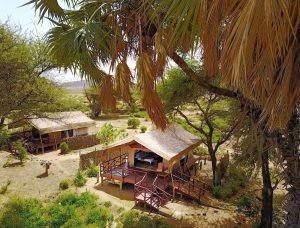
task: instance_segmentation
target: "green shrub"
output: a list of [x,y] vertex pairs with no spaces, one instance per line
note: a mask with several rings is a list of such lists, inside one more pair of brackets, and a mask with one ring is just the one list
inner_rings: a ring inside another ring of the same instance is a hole
[[260,209],[260,205],[254,194],[248,194],[246,195],[245,195],[235,202],[236,206],[237,206],[239,211],[243,213],[248,217],[257,217],[259,213]]
[[141,132],[144,133],[147,131],[147,127],[143,125],[143,126],[140,127]]
[[60,145],[61,154],[65,154],[69,152],[69,147],[67,143],[66,142],[62,142]]
[[213,195],[217,198],[225,200],[228,199],[237,194],[240,189],[240,188],[245,187],[249,180],[249,176],[247,174],[242,168],[235,166],[231,166],[228,170],[227,175],[225,182],[220,186],[214,186],[212,189]]
[[112,203],[110,201],[106,201],[105,203],[104,201],[104,205],[106,208],[110,208],[112,205]]
[[83,172],[82,171],[78,171],[74,179],[74,185],[77,187],[81,187],[85,185],[87,181],[87,179],[85,177]]
[[73,218],[76,217],[75,214],[75,209],[76,209],[74,205],[63,205],[55,203],[49,208],[48,215],[49,219],[49,223],[51,227],[60,227],[68,221],[68,220]]
[[140,124],[140,120],[135,118],[129,118],[127,123],[129,128],[137,129],[137,128]]
[[97,198],[95,195],[88,192],[85,192],[79,195],[74,193],[67,193],[59,195],[55,202],[57,204],[65,206],[70,205],[68,206],[83,207],[92,207],[96,206],[96,202]]
[[165,220],[161,219],[157,219],[144,215],[140,214],[139,212],[134,210],[130,210],[130,211],[124,213],[121,217],[121,223],[123,224],[123,228],[171,228],[171,227]]
[[98,166],[94,164],[91,164],[88,168],[86,172],[87,176],[90,177],[97,177],[99,170],[98,171]]
[[86,227],[82,220],[77,216],[72,218],[71,217],[68,221],[67,219],[67,222],[62,225],[61,228],[82,228]]
[[149,118],[149,116],[147,112],[145,111],[138,111],[130,115],[131,116],[138,118]]
[[23,162],[27,157],[27,151],[25,147],[25,144],[23,142],[19,141],[18,141],[16,142],[15,142],[13,146],[17,149],[18,153],[18,159],[21,161],[19,162]]
[[113,143],[117,138],[119,134],[119,131],[115,128],[113,127],[111,123],[107,123],[106,122],[99,132],[97,132],[96,136],[99,140],[101,144],[107,145]]
[[98,227],[102,227],[105,228],[108,222],[112,221],[113,217],[108,208],[104,207],[99,207],[91,210],[87,213],[86,224],[94,224],[98,226]]
[[0,220],[1,228],[22,227],[30,227],[35,228],[46,227],[46,220],[44,216],[45,210],[40,201],[36,199],[26,199],[18,197],[12,197],[3,207],[1,210]]
[[64,190],[68,189],[69,187],[69,180],[65,179],[63,180],[61,180],[59,184],[59,189]]

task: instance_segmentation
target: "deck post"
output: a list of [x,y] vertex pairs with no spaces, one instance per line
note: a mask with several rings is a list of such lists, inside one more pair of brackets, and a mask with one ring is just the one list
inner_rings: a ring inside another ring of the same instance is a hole
[[39,136],[42,148],[42,153],[44,153],[44,147],[41,135],[40,131],[39,133]]

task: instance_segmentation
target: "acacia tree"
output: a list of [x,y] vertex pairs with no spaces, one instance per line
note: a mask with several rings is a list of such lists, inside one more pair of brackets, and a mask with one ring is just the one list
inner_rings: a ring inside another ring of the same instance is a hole
[[[119,91],[125,100],[129,97],[130,76],[126,62],[127,56],[137,57],[137,77],[142,96],[142,104],[156,125],[165,128],[166,122],[162,104],[154,90],[154,82],[160,78],[169,56],[191,78],[201,87],[221,96],[231,97],[239,101],[243,110],[261,130],[265,140],[275,142],[286,162],[286,179],[289,185],[290,201],[288,209],[287,226],[296,227],[300,220],[300,179],[295,168],[300,166],[299,151],[300,134],[297,128],[299,121],[299,115],[296,107],[299,97],[299,57],[297,53],[299,45],[299,14],[300,0],[293,2],[257,0],[199,1],[163,0],[158,2],[154,0],[140,1],[135,0],[121,1],[65,1],[72,9],[63,10],[56,0],[32,0],[41,16],[48,15],[56,26],[48,33],[48,40],[51,53],[60,63],[62,67],[76,68],[84,75],[101,83],[102,98],[112,107],[116,104],[112,91],[113,87],[113,78],[99,69],[100,63],[107,64],[108,62],[120,69],[115,76]],[[219,75],[227,88],[216,86],[198,76],[175,51],[187,52],[199,48],[199,44],[203,45],[204,67],[209,74]],[[270,227],[272,222],[270,216],[265,216],[261,226]],[[278,39],[271,39],[279,34]]]
[[0,101],[0,129],[4,126],[6,119],[9,119],[11,124],[31,118],[33,115],[38,116],[44,116],[48,114],[46,112],[71,110],[78,107],[77,103],[70,100],[65,92],[61,89],[53,82],[43,77],[43,74],[54,68],[55,66],[46,55],[45,46],[41,41],[33,41],[27,40],[20,35],[19,29],[10,27],[6,24],[2,24],[0,27],[0,87],[1,94]]
[[[158,93],[162,99],[167,113],[182,117],[172,119],[179,123],[187,123],[183,126],[189,126],[187,129],[197,134],[201,137],[203,143],[207,148],[212,161],[213,182],[214,186],[220,184],[220,176],[216,173],[217,165],[217,160],[216,155],[218,150],[225,142],[229,140],[238,124],[240,121],[238,117],[240,115],[237,109],[237,103],[232,100],[223,98],[217,95],[204,90],[193,82],[180,68],[172,68],[167,71],[165,80],[157,86]],[[188,115],[185,111],[186,105],[191,105],[197,109],[196,117]],[[199,75],[203,75],[199,66],[192,64],[193,69],[198,72]]]
[[87,98],[89,105],[90,110],[92,111],[92,115],[95,117],[99,117],[99,116],[101,113],[100,95],[100,92],[98,87],[96,86],[92,86],[86,89],[85,90],[85,97]]

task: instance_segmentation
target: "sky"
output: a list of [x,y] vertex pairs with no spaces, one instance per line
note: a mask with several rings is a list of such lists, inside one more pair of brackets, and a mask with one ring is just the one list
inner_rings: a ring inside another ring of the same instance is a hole
[[[24,4],[30,0],[0,0],[1,5],[0,10],[0,20],[2,23],[8,20],[10,24],[15,25],[20,25],[22,28],[24,33],[37,35],[42,36],[48,31],[51,27],[50,23],[46,20],[42,22],[38,23],[39,21],[39,17],[35,15],[35,12],[32,5],[21,7],[20,6]],[[60,71],[62,72],[51,72],[51,79],[61,83],[64,82],[81,80],[79,76],[75,76],[70,72],[66,72]]]

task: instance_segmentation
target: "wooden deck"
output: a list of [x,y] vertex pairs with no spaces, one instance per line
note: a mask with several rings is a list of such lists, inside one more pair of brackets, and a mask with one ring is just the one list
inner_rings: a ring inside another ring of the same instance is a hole
[[153,209],[157,210],[171,199],[172,195],[165,191],[169,185],[173,190],[173,198],[178,193],[185,195],[200,202],[201,197],[204,195],[207,187],[205,183],[194,179],[190,176],[182,173],[177,173],[177,172],[162,174],[151,172],[146,172],[136,168],[128,167],[126,154],[119,157],[112,159],[100,164],[100,168],[101,184],[104,181],[108,181],[119,184],[122,189],[122,183],[127,183],[134,184],[134,196],[136,203],[143,203],[149,206]]

